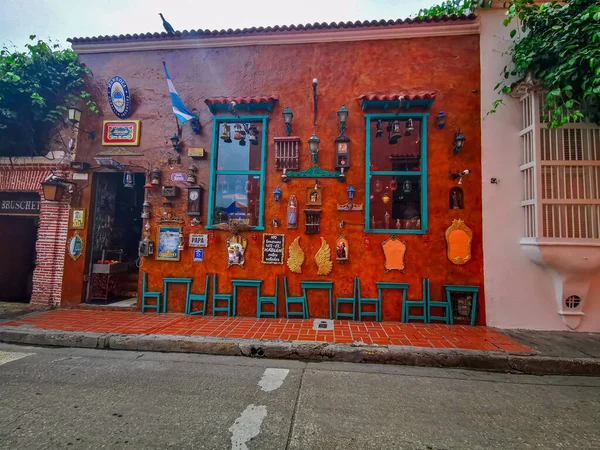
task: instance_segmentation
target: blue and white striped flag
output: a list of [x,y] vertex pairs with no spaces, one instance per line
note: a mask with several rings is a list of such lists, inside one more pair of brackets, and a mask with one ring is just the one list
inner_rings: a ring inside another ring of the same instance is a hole
[[173,108],[173,112],[177,119],[184,124],[189,120],[197,119],[197,117],[189,111],[183,103],[174,86],[172,82],[166,67],[166,63],[163,62],[164,69],[168,85]]

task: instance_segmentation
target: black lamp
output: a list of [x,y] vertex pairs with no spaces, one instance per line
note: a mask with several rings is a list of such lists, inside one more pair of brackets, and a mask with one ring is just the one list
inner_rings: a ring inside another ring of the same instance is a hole
[[278,186],[277,186],[273,193],[275,203],[277,203],[280,201],[282,194],[282,193]]
[[180,152],[181,150],[180,140],[177,134],[175,133],[170,139],[174,150],[177,152]]
[[383,134],[382,124],[382,120],[380,119],[378,119],[376,123],[376,138],[380,138]]
[[348,111],[345,107],[343,103],[340,109],[337,113],[340,124],[340,132],[343,133],[346,127],[345,125],[347,120],[348,115]]
[[311,155],[313,164],[317,164],[318,160],[318,155],[320,143],[320,141],[316,135],[317,134],[313,134],[308,140],[309,152]]
[[453,152],[456,154],[460,153],[466,140],[465,136],[464,136],[460,130],[457,130],[459,131],[454,133],[454,145]]
[[286,135],[289,136],[291,135],[293,114],[289,107],[286,107],[282,114],[286,128]]
[[80,122],[82,111],[76,108],[72,107],[68,109],[68,118],[70,122],[74,125],[78,124]]

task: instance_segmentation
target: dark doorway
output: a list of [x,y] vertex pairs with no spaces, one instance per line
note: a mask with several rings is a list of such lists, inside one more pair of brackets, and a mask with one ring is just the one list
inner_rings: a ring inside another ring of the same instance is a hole
[[[133,187],[125,187],[123,181],[123,173],[100,173],[96,175],[95,199],[92,217],[93,225],[90,265],[90,283],[87,295],[87,303],[111,303],[117,306],[134,306],[137,293],[137,286],[139,267],[138,246],[142,233],[142,207],[144,200],[144,188],[145,176],[141,173],[134,174],[135,183]],[[118,263],[104,264],[108,261],[118,261]]]
[[0,216],[0,234],[2,241],[3,258],[0,259],[0,301],[20,302],[29,303],[33,287],[33,273],[35,268],[37,231],[38,227],[38,217]]

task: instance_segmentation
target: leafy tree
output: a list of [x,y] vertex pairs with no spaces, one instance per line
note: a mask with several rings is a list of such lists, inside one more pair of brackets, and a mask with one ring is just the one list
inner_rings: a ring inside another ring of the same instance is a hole
[[61,49],[58,44],[46,43],[32,35],[25,52],[11,51],[5,45],[0,52],[0,156],[25,156],[44,155],[51,132],[59,121],[63,120],[63,116],[68,104],[75,104],[82,98],[93,113],[98,111],[95,102],[90,100],[90,94],[84,90],[85,76],[92,73],[78,62],[77,56],[71,49]]
[[[505,83],[512,76],[524,76],[529,74],[548,92],[544,109],[545,119],[551,127],[557,127],[584,116],[594,122],[600,124],[600,5],[597,0],[568,0],[562,4],[555,0],[541,5],[535,4],[534,0],[512,0],[509,5],[504,25],[508,26],[514,20],[519,20],[523,34],[511,48],[512,66],[504,68],[504,81],[497,86],[501,92],[509,92],[511,87]],[[516,37],[518,30],[512,30],[511,37]]]
[[459,15],[472,13],[478,6],[487,6],[491,2],[488,0],[447,0],[439,4],[428,8],[420,9],[418,16],[422,18],[425,17],[437,17],[447,15]]

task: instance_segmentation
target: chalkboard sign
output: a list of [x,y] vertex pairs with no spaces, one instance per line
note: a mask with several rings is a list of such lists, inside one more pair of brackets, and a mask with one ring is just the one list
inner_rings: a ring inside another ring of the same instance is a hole
[[267,264],[284,264],[284,235],[272,234],[263,234],[262,259],[262,263]]

